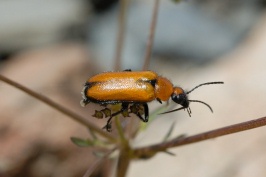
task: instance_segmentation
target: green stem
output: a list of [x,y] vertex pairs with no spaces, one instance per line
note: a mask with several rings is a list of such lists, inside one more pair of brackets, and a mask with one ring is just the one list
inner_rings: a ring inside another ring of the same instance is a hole
[[128,143],[128,142],[124,135],[125,135],[123,129],[121,125],[121,123],[118,116],[116,116],[115,119],[116,126],[118,131],[118,133],[120,137],[121,142],[123,145],[127,145]]
[[131,158],[131,154],[132,150],[129,144],[129,141],[126,139],[125,134],[121,125],[121,123],[118,117],[118,115],[115,119],[116,126],[119,134],[121,143],[120,146],[120,152],[118,160],[117,171],[116,170],[117,175],[115,176],[120,177],[125,177],[130,163]]

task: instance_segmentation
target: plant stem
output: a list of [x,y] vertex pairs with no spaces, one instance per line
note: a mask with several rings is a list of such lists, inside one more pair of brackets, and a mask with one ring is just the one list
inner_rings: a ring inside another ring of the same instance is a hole
[[128,142],[125,136],[123,129],[121,125],[121,123],[117,115],[115,118],[115,121],[117,129],[120,139],[121,145],[124,146],[122,145],[127,145],[128,143]]
[[115,142],[116,142],[116,138],[111,134],[104,131],[96,126],[87,119],[88,118],[83,117],[56,103],[50,99],[34,91],[29,89],[22,85],[9,79],[2,75],[0,75],[0,80],[18,89],[43,102],[55,109],[68,116],[72,118],[82,124],[86,126],[93,131],[94,131],[101,135],[110,141]]
[[164,143],[161,143],[145,147],[135,149],[133,153],[135,157],[140,157],[138,158],[145,157],[149,157],[150,154],[154,154],[154,152],[163,151],[169,148],[185,145],[202,141],[222,136],[239,132],[255,128],[261,127],[266,125],[266,117],[262,117],[262,118],[257,119],[241,123],[228,126],[217,129],[210,131],[187,137],[181,138],[179,137]]
[[155,2],[153,10],[152,18],[150,26],[150,30],[148,40],[146,46],[146,53],[144,59],[144,64],[142,70],[147,70],[149,67],[150,61],[153,45],[154,37],[156,26],[158,13],[159,7],[159,0],[155,0]]
[[123,147],[120,151],[118,161],[116,172],[116,176],[119,177],[125,177],[131,160],[129,153],[130,151],[131,153],[130,149],[127,148],[129,147]]
[[121,68],[121,57],[123,49],[124,43],[124,39],[126,24],[126,12],[128,8],[128,0],[120,0],[119,6],[120,4],[119,11],[119,16],[117,36],[116,44],[115,59],[114,58],[115,64],[114,69],[116,70],[120,70]]
[[132,150],[129,144],[129,142],[126,138],[122,128],[121,123],[118,118],[117,116],[115,119],[115,121],[119,136],[120,136],[120,152],[118,160],[117,170],[116,171],[117,175],[115,176],[120,177],[125,177],[126,173],[130,163],[131,158],[130,153],[131,155]]
[[98,168],[103,161],[105,159],[112,153],[116,150],[117,150],[117,147],[116,147],[112,149],[108,152],[101,158],[97,159],[89,168],[86,172],[83,177],[87,177],[91,176],[94,171]]

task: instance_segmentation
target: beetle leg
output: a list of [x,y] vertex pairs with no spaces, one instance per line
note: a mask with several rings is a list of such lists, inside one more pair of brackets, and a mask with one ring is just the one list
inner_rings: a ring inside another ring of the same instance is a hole
[[144,118],[139,114],[141,113],[136,113],[136,114],[143,122],[147,122],[145,120],[145,118]]
[[148,122],[149,116],[149,111],[148,104],[146,103],[143,104],[144,109],[144,113],[145,119],[144,117],[144,122]]
[[138,105],[143,106],[144,110],[144,119],[138,110],[135,112],[134,113],[144,122],[148,122],[149,116],[149,109],[147,103],[142,103],[144,104],[140,104]]
[[111,123],[113,117],[119,115],[117,114],[124,113],[122,112],[128,109],[128,103],[122,103],[122,107],[120,111],[114,112],[116,113],[111,114],[110,118],[107,120],[107,124],[102,128],[105,129],[109,132],[111,131],[111,125],[112,121]]
[[121,113],[122,113],[122,108],[121,110],[115,113],[113,113],[107,121],[106,125],[102,128],[105,129],[109,132],[111,132],[112,126],[112,122],[111,122],[113,117]]
[[156,98],[157,101],[161,104],[162,104],[162,101],[158,98]]
[[131,72],[133,70],[129,69],[126,69],[122,71],[130,71]]

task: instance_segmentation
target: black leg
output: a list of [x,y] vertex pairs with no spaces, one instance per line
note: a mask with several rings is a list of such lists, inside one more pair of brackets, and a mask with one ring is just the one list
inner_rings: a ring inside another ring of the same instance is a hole
[[156,98],[157,101],[161,104],[162,104],[162,101],[158,98]]
[[124,69],[126,70],[122,70],[125,71],[133,71],[130,69]]
[[145,122],[145,118],[142,117],[138,111],[136,114],[139,118],[140,119],[144,122]]
[[116,116],[124,111],[128,109],[128,103],[122,103],[122,107],[120,111],[114,112],[116,113],[111,114],[110,118],[107,120],[107,124],[102,128],[105,129],[109,132],[110,132],[112,127],[111,128],[111,123],[113,122],[111,122],[113,117]]
[[144,122],[148,122],[149,116],[149,109],[147,103],[142,103],[144,104],[139,104],[137,105],[143,106],[144,110],[144,118],[143,118],[138,110],[135,111],[137,112],[133,112]]
[[149,109],[147,103],[144,103],[143,105],[144,109],[145,121],[143,122],[148,122],[149,118]]

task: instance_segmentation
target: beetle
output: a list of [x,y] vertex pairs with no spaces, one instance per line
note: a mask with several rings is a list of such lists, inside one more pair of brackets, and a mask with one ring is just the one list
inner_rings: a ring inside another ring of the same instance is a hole
[[[111,131],[111,123],[112,117],[124,112],[128,111],[130,105],[130,109],[132,113],[136,114],[143,122],[148,122],[149,116],[149,109],[147,103],[156,100],[162,104],[162,101],[167,101],[171,98],[174,102],[181,105],[183,107],[166,112],[160,114],[168,113],[176,111],[183,109],[186,109],[190,117],[191,111],[189,104],[191,102],[198,102],[203,104],[207,106],[212,112],[212,108],[206,103],[198,100],[189,100],[187,95],[199,87],[204,85],[217,84],[222,84],[225,82],[209,82],[201,84],[195,87],[191,91],[186,92],[180,87],[174,86],[167,78],[160,76],[155,72],[151,71],[132,71],[129,69],[124,71],[116,72],[104,72],[91,77],[87,80],[81,93],[83,98],[81,101],[81,105],[84,106],[91,102],[96,103],[101,105],[116,104],[120,104],[122,105],[120,110],[112,114],[111,114],[109,110],[108,114],[104,113],[108,110],[104,109],[100,111],[96,111],[94,117],[101,118],[103,113],[109,118],[105,127],[107,131]],[[142,113],[139,110],[143,107],[144,117],[142,117]]]

